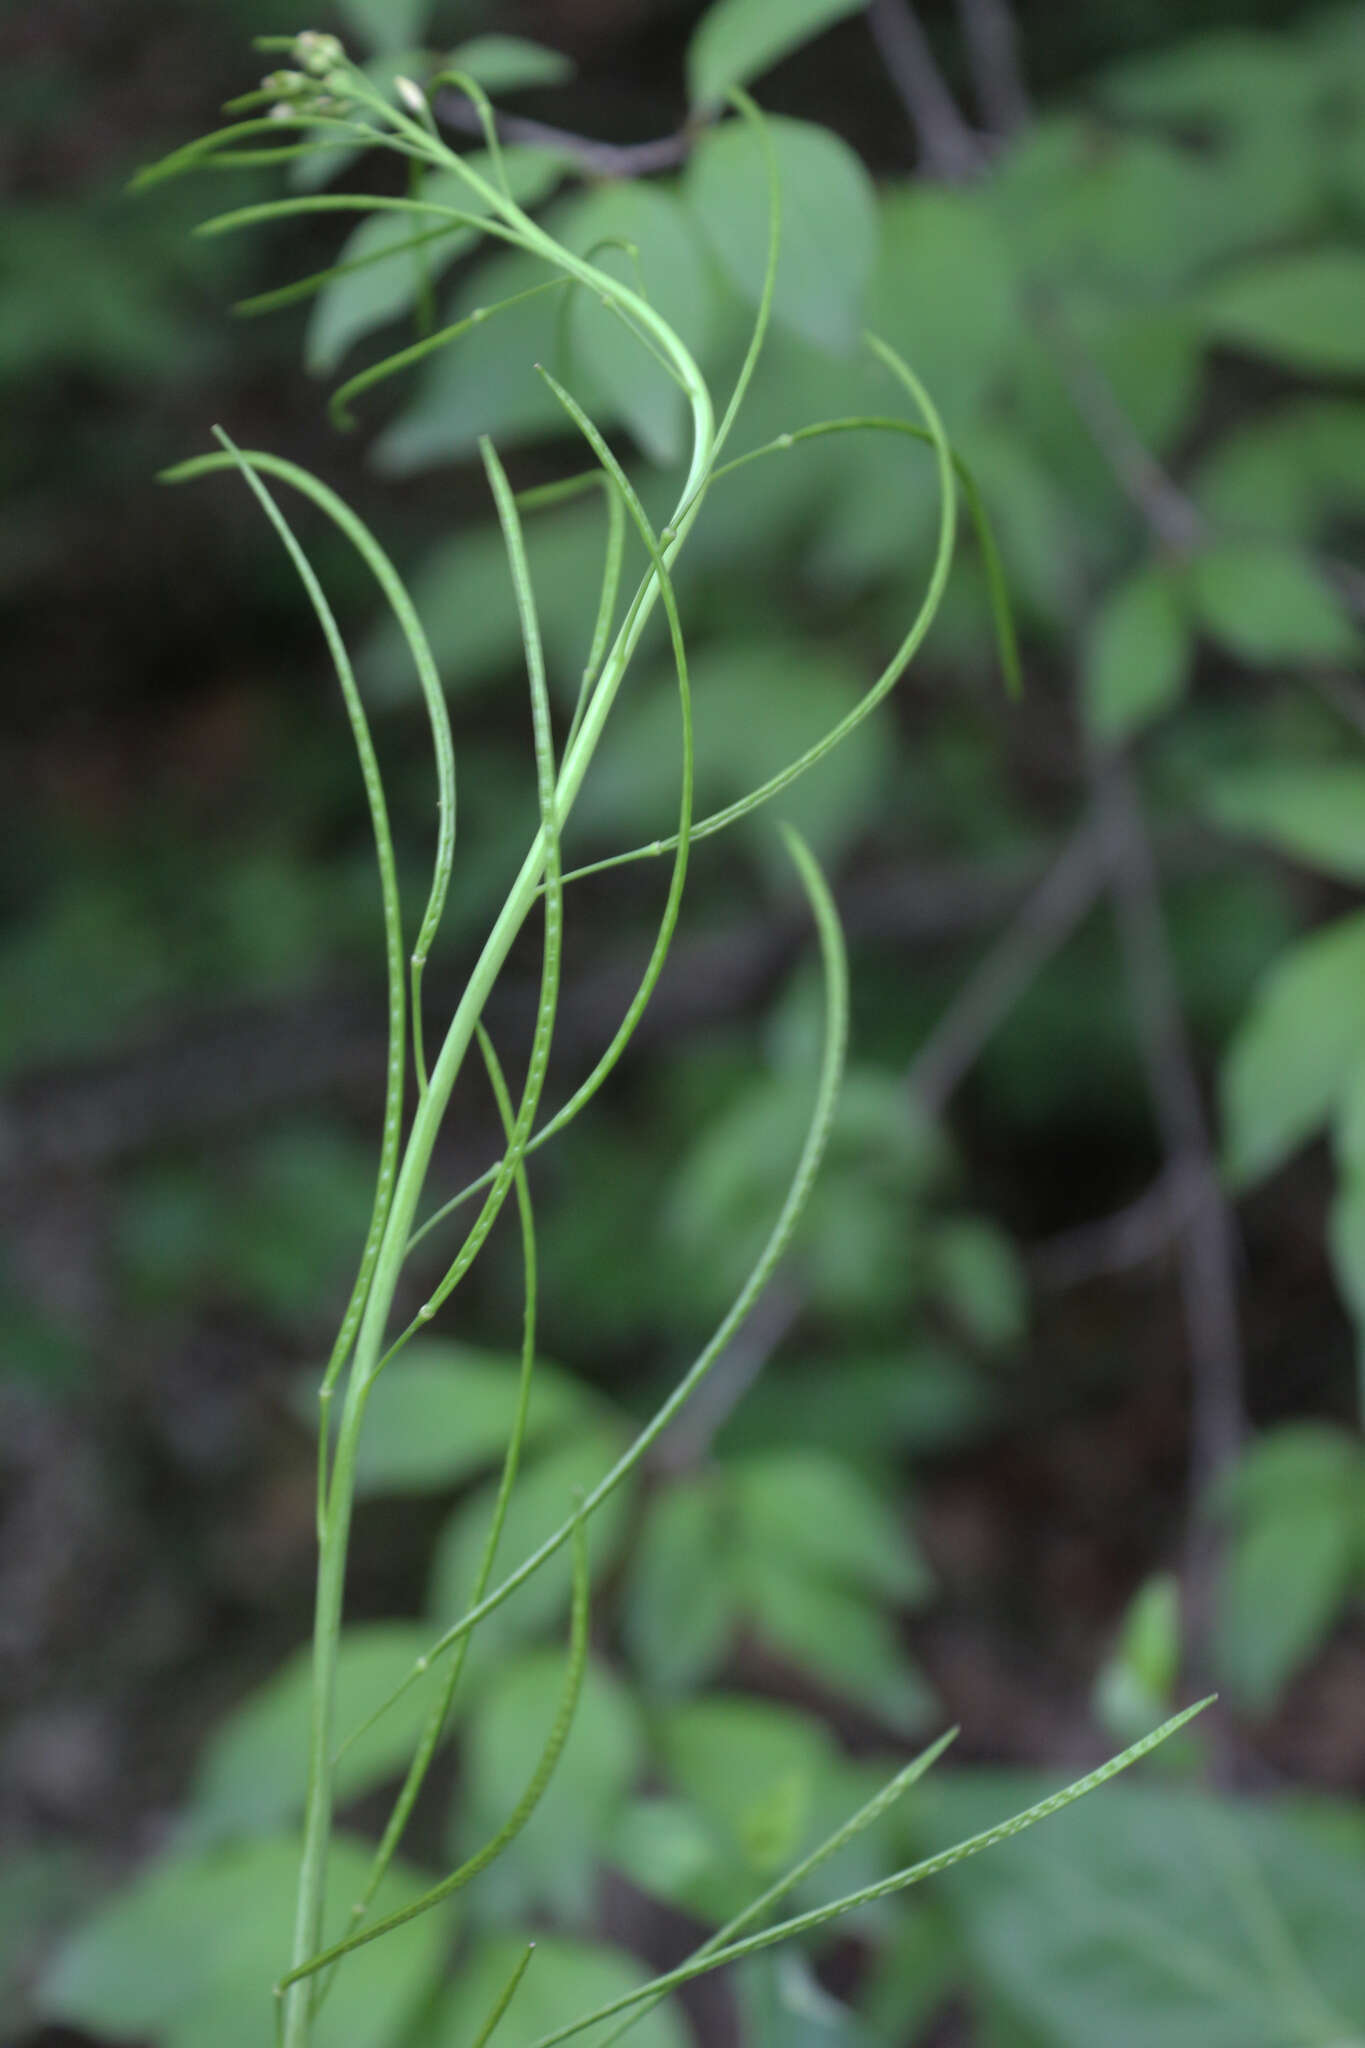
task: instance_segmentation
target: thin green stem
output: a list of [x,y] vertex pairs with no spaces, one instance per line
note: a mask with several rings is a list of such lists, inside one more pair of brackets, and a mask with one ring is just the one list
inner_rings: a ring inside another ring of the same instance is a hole
[[[847,1047],[848,985],[846,949],[829,887],[804,841],[790,826],[782,827],[783,835],[811,906],[819,935],[825,986],[825,1029],[821,1064],[810,1125],[781,1209],[765,1244],[731,1306],[702,1351],[645,1428],[587,1496],[581,1512],[590,1516],[638,1465],[690,1399],[748,1317],[784,1255],[809,1198],[832,1128]],[[572,1536],[574,1523],[570,1518],[494,1590],[442,1634],[380,1708],[351,1735],[352,1742],[382,1718],[425,1672],[552,1558]]]
[[508,1981],[470,2048],[486,2048],[499,2024],[509,2008],[534,1954],[535,1943],[530,1941],[510,1976]]
[[[923,1778],[955,1739],[959,1731],[956,1727],[947,1731],[887,1782],[877,1793],[818,1846],[696,1949],[688,1962],[696,1963],[728,1946],[808,1878],[827,1861],[890,1811],[906,1790]],[[599,2048],[610,2048],[666,1995],[662,1991],[627,2016],[599,2044]]]
[[556,1769],[571,1728],[581,1692],[588,1651],[589,1568],[584,1507],[572,1522],[574,1565],[570,1652],[563,1689],[551,1728],[535,1770],[515,1808],[496,1835],[450,1875],[407,1906],[336,1943],[292,1968],[281,1980],[277,1989],[285,1992],[354,1950],[425,1914],[467,1885],[504,1852],[530,1821]]
[[[473,1598],[478,1601],[487,1589],[507,1515],[525,1441],[536,1352],[538,1269],[534,1216],[524,1164],[518,1160],[515,1181],[522,1249],[524,1302],[521,1359],[517,1399],[488,1530],[473,1582]],[[352,1930],[365,1918],[401,1841],[430,1766],[446,1728],[473,1637],[466,1636],[452,1661],[438,1698],[433,1705],[373,1859],[363,1892],[351,1908]],[[501,1066],[487,1033],[479,1026],[478,1040],[509,1146],[513,1143],[515,1115]]]
[[[443,912],[453,864],[456,828],[456,776],[453,738],[444,693],[425,631],[391,559],[359,518],[328,486],[300,466],[260,450],[196,457],[161,473],[162,482],[177,483],[240,465],[275,476],[303,494],[334,522],[361,556],[381,589],[410,651],[421,689],[431,734],[437,781],[438,831],[430,893],[413,951],[411,1009],[419,1084],[424,1084],[419,1019],[422,968]],[[329,1432],[329,1414],[334,1388],[354,1340],[377,1256],[383,1224],[377,1204],[354,1285],[320,1389],[320,1468],[324,1474]],[[396,1151],[401,1116],[386,1113],[384,1145]],[[392,1097],[394,1060],[391,1046],[389,1088]]]
[[1175,1716],[1114,1759],[1055,1794],[994,1827],[854,1893],[698,1957],[537,2040],[530,2048],[551,2048],[645,2000],[654,2000],[699,1976],[823,1928],[857,1908],[897,1894],[1019,1834],[1095,1790],[1154,1750],[1211,1703],[1207,1698]]

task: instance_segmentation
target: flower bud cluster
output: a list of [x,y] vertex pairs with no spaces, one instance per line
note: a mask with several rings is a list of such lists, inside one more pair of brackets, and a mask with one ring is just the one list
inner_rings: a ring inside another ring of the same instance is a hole
[[262,79],[262,89],[276,96],[276,103],[270,110],[270,118],[286,122],[301,114],[339,114],[345,111],[349,103],[345,48],[336,36],[306,30],[296,38],[293,48],[295,63],[301,68],[276,70]]
[[296,39],[293,52],[295,63],[313,78],[325,78],[327,74],[346,62],[345,48],[336,36],[315,31],[304,31]]

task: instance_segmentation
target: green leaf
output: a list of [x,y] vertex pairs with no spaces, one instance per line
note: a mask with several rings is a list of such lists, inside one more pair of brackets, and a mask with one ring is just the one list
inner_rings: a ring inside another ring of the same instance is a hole
[[1357,1161],[1338,1183],[1328,1213],[1327,1242],[1337,1286],[1356,1326],[1360,1355],[1365,1358],[1365,1177]]
[[[606,1946],[550,1935],[535,1930],[534,1953],[511,2006],[496,2035],[496,2048],[526,2048],[574,2015],[595,2010],[644,1982],[647,1973],[634,1959]],[[457,1977],[436,2008],[426,2039],[436,2048],[473,2042],[525,1953],[529,1938],[499,1932],[480,1941],[462,1961]],[[686,2048],[691,2037],[667,2002],[638,2020],[630,2033],[631,2048]],[[586,2048],[600,2048],[620,2021],[612,2020],[586,2030],[575,2039]]]
[[[1365,1862],[1318,1842],[1285,1806],[1218,1803],[1187,1787],[1169,1791],[1149,1782],[1135,1790],[1113,1786],[945,1878],[942,1892],[967,1948],[970,1982],[1000,1999],[1008,2014],[1051,2048],[1292,2048],[1350,2042],[1359,2031],[1359,1926],[1365,1910]],[[1035,1794],[1039,1781],[995,1772],[957,1772],[932,1781],[914,1811],[932,1826],[933,1842],[955,1840]]]
[[[357,1463],[356,1488],[358,1496],[446,1490],[500,1460],[512,1429],[518,1398],[520,1359],[486,1352],[448,1340],[415,1340],[383,1372],[369,1396]],[[527,1447],[581,1425],[591,1413],[591,1400],[572,1379],[557,1368],[538,1361],[535,1369],[527,1425]]]
[[1166,712],[1183,696],[1189,682],[1193,650],[1177,577],[1161,566],[1140,571],[1106,595],[1087,639],[1082,676],[1083,701],[1088,723],[1097,738],[1110,743],[1123,741]]
[[694,108],[718,105],[733,86],[744,85],[831,25],[858,11],[862,0],[712,0],[689,44],[687,55],[688,96]]
[[933,1697],[903,1649],[893,1622],[869,1601],[844,1588],[807,1574],[798,1559],[752,1550],[738,1559],[741,1582],[761,1637],[831,1691],[860,1704],[892,1728],[911,1731],[922,1728],[934,1709]]
[[[303,1647],[217,1727],[200,1760],[190,1801],[195,1839],[264,1832],[290,1820],[302,1807],[305,1794],[312,1692],[310,1647]],[[429,1645],[430,1631],[423,1623],[384,1622],[358,1625],[343,1631],[337,1653],[336,1728],[342,1742],[388,1699]],[[402,1774],[436,1690],[430,1677],[419,1684],[340,1755],[335,1772],[336,1799],[342,1804]]]
[[1267,759],[1216,774],[1205,788],[1205,804],[1214,819],[1227,830],[1268,843],[1297,860],[1348,880],[1365,880],[1365,764],[1340,759],[1298,764]]
[[1104,101],[1131,119],[1185,125],[1211,124],[1230,130],[1248,126],[1259,129],[1267,119],[1291,122],[1302,117],[1318,88],[1318,68],[1310,49],[1284,34],[1236,28],[1183,39],[1174,46],[1126,60],[1107,71],[1103,81]]
[[1214,283],[1203,295],[1201,309],[1205,330],[1211,338],[1270,359],[1288,368],[1312,374],[1357,375],[1365,370],[1365,254],[1344,247],[1262,257]]
[[[691,665],[697,816],[740,798],[816,742],[856,705],[866,685],[852,661],[839,649],[770,634],[760,639],[731,636],[698,651]],[[603,840],[618,844],[626,833],[645,840],[670,829],[676,818],[678,793],[676,690],[664,675],[643,676],[616,714],[586,780],[574,822]],[[886,785],[892,736],[889,719],[881,708],[782,794],[780,812],[828,858],[860,836]],[[760,818],[753,829],[763,846],[771,847],[771,824]]]
[[1193,564],[1190,581],[1194,608],[1204,628],[1236,656],[1253,663],[1351,660],[1358,650],[1358,639],[1320,576],[1298,554],[1273,544],[1255,541],[1221,541],[1202,551]]
[[1007,1234],[983,1217],[961,1217],[935,1226],[927,1247],[930,1283],[965,1333],[981,1346],[997,1350],[1018,1344],[1027,1329],[1027,1288],[1019,1254]]
[[996,220],[976,194],[952,191],[919,180],[895,185],[881,194],[879,255],[868,292],[866,325],[913,365],[950,427],[976,413],[1008,368],[1018,330],[1018,314],[1008,244]]
[[[595,1869],[602,1843],[644,1762],[644,1739],[638,1711],[624,1687],[595,1659],[588,1666],[576,1714],[555,1771],[530,1821],[504,1854],[480,1876],[471,1906],[483,1919],[502,1919],[544,1910],[562,1922],[591,1920]],[[467,1857],[498,1832],[519,1801],[541,1758],[557,1710],[563,1680],[564,1650],[556,1647],[507,1658],[479,1691],[461,1747],[461,1791],[456,1805],[455,1854]]]
[[644,1526],[632,1550],[624,1617],[626,1641],[641,1674],[650,1685],[664,1692],[688,1692],[702,1682],[723,1658],[738,1621],[731,1557],[731,1508],[721,1474],[689,1475],[652,1497]]
[[0,1859],[0,2028],[16,2042],[30,2032],[34,2016],[28,1994],[39,1964],[52,1954],[54,1946],[89,1909],[102,1888],[90,1850],[53,1840],[38,1846],[11,1845]]
[[415,396],[375,444],[375,462],[389,474],[408,474],[471,454],[481,434],[490,434],[504,451],[518,442],[572,430],[555,399],[536,372],[536,363],[560,370],[561,294],[547,291],[500,312],[500,303],[545,282],[551,274],[543,262],[517,252],[484,261],[460,288],[444,316],[451,325],[485,307],[489,316],[435,355],[423,371]]
[[[946,2004],[966,1975],[953,1928],[939,1900],[926,1893],[915,1903],[901,1908],[889,1939],[875,1950],[859,1989],[858,2008],[877,2042],[925,2035],[937,2011]],[[989,2048],[1001,2048],[992,2035]]]
[[736,1461],[726,1468],[739,1525],[736,1534],[747,1549],[786,1561],[799,1577],[814,1576],[895,1602],[920,1604],[931,1595],[933,1580],[901,1519],[878,1490],[848,1464],[813,1450],[777,1450]]
[[1253,237],[1215,162],[1162,137],[1100,128],[1084,113],[1069,113],[1043,118],[1026,137],[1007,151],[981,200],[998,218],[1022,274],[1055,287],[1076,286],[1088,295],[1111,294],[1135,304],[1174,297],[1216,260],[1239,252]]
[[630,1802],[621,1812],[607,1844],[608,1860],[644,1892],[683,1904],[695,1895],[697,1887],[714,1868],[717,1847],[712,1835],[691,1807],[682,1800],[652,1794]]
[[[528,1463],[513,1490],[494,1570],[493,1585],[515,1568],[573,1513],[577,1499],[601,1479],[626,1445],[625,1430],[600,1423],[592,1431]],[[471,1667],[485,1668],[517,1645],[555,1628],[569,1613],[572,1565],[567,1545],[478,1627],[470,1659]],[[491,1516],[497,1484],[491,1482],[463,1501],[444,1527],[433,1561],[429,1605],[434,1619],[443,1627],[456,1621],[468,1607]],[[595,1577],[608,1567],[624,1540],[632,1487],[628,1480],[592,1515],[588,1524],[590,1555]]]
[[1130,1602],[1114,1649],[1098,1675],[1095,1687],[1095,1705],[1109,1732],[1126,1745],[1169,1714],[1179,1673],[1181,1645],[1179,1581],[1166,1572],[1148,1577]]
[[[448,693],[491,687],[520,658],[521,644],[514,592],[499,531],[493,527],[464,528],[426,553],[408,580],[413,602],[421,616]],[[582,505],[539,515],[527,521],[526,542],[547,659],[559,677],[570,676],[575,686],[588,652],[601,582],[604,526],[596,498]],[[395,623],[386,619],[362,649],[358,672],[371,701],[393,704],[416,698],[418,687],[406,641]]]
[[444,65],[471,75],[491,95],[563,84],[572,80],[576,69],[571,59],[563,53],[524,37],[494,32],[475,37],[453,49]]
[[1274,1504],[1245,1522],[1236,1534],[1224,1572],[1213,1639],[1214,1662],[1219,1681],[1237,1702],[1253,1713],[1268,1713],[1286,1683],[1322,1645],[1359,1578],[1357,1561],[1359,1505],[1365,1475],[1357,1461],[1347,1484],[1315,1494],[1295,1494],[1289,1504]]
[[[773,116],[766,124],[781,187],[781,242],[772,316],[818,347],[840,354],[850,353],[862,323],[864,298],[877,253],[876,193],[865,168],[849,147],[822,126]],[[705,133],[693,154],[683,180],[685,196],[724,269],[747,299],[757,304],[765,275],[769,234],[768,181],[762,143],[747,122],[731,120]]]
[[1336,516],[1352,516],[1365,507],[1365,406],[1351,401],[1315,398],[1295,400],[1221,438],[1200,470],[1196,496],[1212,525],[1234,531],[1253,530],[1288,544],[1309,545]]
[[[824,1168],[794,1243],[809,1298],[820,1303],[902,1304],[911,1284],[906,1206],[934,1165],[918,1130],[918,1114],[907,1090],[889,1074],[865,1069],[847,1075]],[[734,1294],[766,1234],[785,1162],[799,1150],[803,1096],[799,1074],[790,1070],[756,1079],[754,1085],[704,1124],[674,1178],[662,1224],[670,1254],[686,1273],[692,1312],[707,1311]]]
[[[62,1947],[38,1990],[37,2004],[47,2018],[109,2039],[155,2039],[159,2048],[236,2048],[271,2040],[273,1985],[287,1963],[300,1853],[296,1840],[269,1838],[198,1851],[173,1853],[147,1866]],[[343,1994],[329,2001],[315,2025],[319,2048],[390,2048],[429,1997],[449,1934],[449,1915],[436,1909],[346,1959]],[[365,1885],[372,1845],[343,1835],[333,1837],[328,1869],[326,1939],[337,1939],[349,1925],[350,1905]],[[392,1865],[377,1900],[378,1913],[400,1910],[423,1894],[429,1879],[400,1862]]]
[[382,52],[388,50],[409,50],[421,41],[431,9],[431,0],[339,0],[340,8],[352,34],[359,37],[369,49]]
[[[365,264],[333,279],[319,291],[308,326],[304,349],[308,366],[315,375],[330,374],[357,340],[413,309],[424,279],[435,282],[457,257],[467,254],[477,240],[477,230],[452,225],[450,232],[414,250],[401,246],[441,228],[437,217],[386,210],[363,219],[338,252],[337,264]],[[546,149],[509,146],[501,152],[510,190],[521,206],[533,207],[561,181],[564,159]],[[476,216],[489,209],[457,172],[441,172],[426,176],[416,197],[423,204],[448,206]],[[470,166],[488,176],[491,164],[486,152],[470,152]]]
[[[702,257],[691,216],[670,192],[637,181],[617,182],[576,197],[553,215],[546,225],[564,244],[628,286],[668,322],[695,355],[705,351],[710,327],[712,273]],[[686,396],[646,344],[588,290],[574,292],[570,313],[570,331],[575,362],[586,372],[585,387],[575,391],[594,418],[612,412],[628,427],[648,457],[662,464],[679,460],[685,448]]]
[[834,1761],[828,1735],[815,1719],[795,1709],[745,1697],[715,1694],[664,1712],[658,1725],[661,1755],[667,1777],[704,1820],[723,1849],[730,1870],[738,1872],[738,1905],[745,1903],[755,1877],[768,1880],[810,1845],[817,1782]]
[[1276,1168],[1323,1123],[1343,1090],[1359,1058],[1361,1021],[1365,1014],[1365,913],[1356,913],[1312,934],[1283,955],[1260,986],[1226,1056],[1222,1076],[1227,1171],[1236,1185],[1247,1186]]
[[1213,1505],[1219,1515],[1247,1526],[1280,1516],[1292,1517],[1322,1498],[1340,1499],[1353,1493],[1362,1473],[1362,1456],[1359,1442],[1344,1430],[1318,1423],[1284,1424],[1254,1439],[1233,1468],[1220,1477]]
[[851,2011],[823,1989],[806,1958],[794,1949],[778,1949],[741,1967],[736,1974],[736,1992],[743,2021],[745,2048],[872,2048],[868,2036]]
[[[875,1354],[849,1353],[785,1362],[778,1373],[765,1373],[717,1440],[722,1452],[799,1443],[863,1461],[886,1462],[905,1452],[922,1455],[947,1448],[974,1434],[989,1414],[989,1401],[979,1375],[954,1354],[927,1340],[917,1340],[902,1351]],[[830,1402],[830,1385],[838,1385],[838,1402]]]

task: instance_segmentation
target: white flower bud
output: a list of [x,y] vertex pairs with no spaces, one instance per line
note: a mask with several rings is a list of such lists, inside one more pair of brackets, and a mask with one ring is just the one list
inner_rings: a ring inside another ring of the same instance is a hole
[[333,35],[312,31],[304,31],[296,38],[293,51],[295,62],[313,77],[321,77],[328,71],[345,62],[346,53],[342,42]]
[[398,96],[411,112],[423,116],[427,110],[427,99],[420,86],[411,78],[401,75],[396,75],[393,82]]

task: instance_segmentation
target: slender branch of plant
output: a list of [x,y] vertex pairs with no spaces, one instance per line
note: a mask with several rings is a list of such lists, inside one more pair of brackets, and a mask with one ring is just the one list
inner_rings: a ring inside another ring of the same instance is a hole
[[[507,1568],[498,1555],[523,1449],[536,1355],[538,1260],[527,1161],[592,1102],[626,1049],[659,979],[678,925],[692,846],[749,817],[827,756],[895,688],[934,621],[954,557],[959,491],[976,531],[1006,678],[1014,686],[1019,668],[998,554],[979,495],[912,368],[875,335],[866,345],[914,416],[866,414],[802,425],[729,463],[721,459],[763,349],[778,273],[782,190],[767,128],[750,99],[734,92],[735,117],[750,126],[767,167],[769,234],[753,329],[732,389],[721,404],[682,338],[639,287],[560,241],[512,196],[498,124],[479,82],[457,69],[381,90],[330,35],[262,39],[290,63],[228,109],[239,118],[143,173],[143,183],[199,169],[278,163],[341,145],[396,156],[405,172],[406,195],[300,193],[223,212],[202,225],[207,235],[321,213],[405,216],[419,267],[431,239],[458,229],[481,235],[543,266],[541,281],[442,329],[432,329],[427,272],[421,269],[418,339],[348,381],[332,400],[339,421],[363,391],[460,340],[537,293],[590,294],[683,395],[691,444],[674,508],[656,530],[620,458],[575,393],[544,365],[538,374],[590,458],[583,475],[518,493],[490,440],[478,444],[515,597],[529,699],[537,823],[516,877],[486,934],[442,1040],[429,1059],[421,1027],[422,980],[456,871],[456,758],[444,693],[421,621],[386,553],[329,487],[284,459],[232,443],[167,472],[173,482],[236,469],[280,538],[315,614],[337,676],[362,770],[380,875],[388,982],[389,1047],[383,1128],[371,1218],[352,1290],[320,1388],[312,1703],[301,1862],[289,1959],[278,1984],[283,2048],[307,2048],[324,1995],[350,1952],[449,1899],[502,1855],[531,1818],[557,1767],[581,1698],[588,1639],[587,1532],[590,1518],[657,1443],[740,1333],[783,1259],[808,1203],[833,1124],[849,1033],[845,946],[828,884],[804,840],[784,825],[783,840],[816,928],[824,977],[822,1048],[804,1140],[768,1236],[732,1302],[667,1400],[542,1544]],[[937,532],[921,601],[891,658],[852,710],[784,768],[712,814],[695,819],[689,662],[672,571],[711,495],[745,465],[850,432],[890,434],[913,462],[927,446],[938,493]],[[519,1395],[490,1523],[465,1612],[452,1617],[366,1728],[440,1663],[440,1682],[345,1934],[328,1939],[323,1920],[338,1758],[364,1729],[337,1727],[337,1669],[360,1450],[370,1395],[389,1362],[445,1307],[478,1258],[510,1196],[518,1213],[525,1303]],[[474,1630],[565,1546],[575,1553],[570,1639],[561,1696],[543,1751],[511,1813],[473,1856],[399,1912],[372,1914],[450,1717]],[[311,560],[269,486],[284,483],[334,524],[372,574],[408,649],[423,695],[433,746],[438,815],[431,884],[410,952],[380,765],[344,638]],[[588,1079],[551,1116],[541,1116],[560,1000],[565,889],[581,877],[633,861],[671,856],[669,882],[646,969]],[[668,836],[565,872],[563,837],[653,613],[666,619],[679,705],[677,828]],[[543,2047],[620,2013],[635,2019],[675,1986],[894,1893],[1034,1824],[1139,1759],[1200,1710],[1192,1707],[1077,1784],[957,1847],[778,1925],[755,1928],[788,1891],[883,1812],[938,1758],[946,1736],[894,1776],[886,1788],[678,1969],[544,2037]],[[557,738],[549,671],[523,522],[570,490],[601,489],[608,512],[600,597],[576,707]],[[435,1145],[471,1047],[478,1045],[503,1129],[503,1149],[489,1170],[418,1223]],[[520,1089],[509,1082],[484,1024],[490,997],[521,933],[538,922],[541,966],[534,1027]],[[395,1305],[411,1250],[479,1196],[473,1219],[413,1317],[395,1329]],[[475,160],[443,140],[432,110],[450,92],[472,113],[485,149]],[[487,2041],[512,2003],[531,1955],[524,1951],[478,2035]],[[626,523],[642,545],[646,566],[621,604]],[[427,172],[457,182],[464,204],[423,197]],[[283,303],[346,269],[342,264],[253,303]],[[901,43],[909,15],[889,6],[873,14]]]

